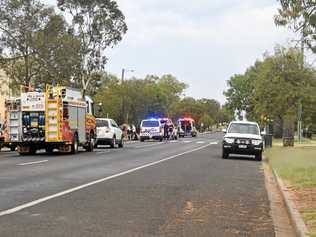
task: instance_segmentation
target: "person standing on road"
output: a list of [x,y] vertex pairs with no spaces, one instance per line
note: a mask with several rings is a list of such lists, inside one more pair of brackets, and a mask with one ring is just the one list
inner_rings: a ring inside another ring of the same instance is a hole
[[169,124],[168,126],[167,121],[164,125],[164,137],[167,142],[169,139]]

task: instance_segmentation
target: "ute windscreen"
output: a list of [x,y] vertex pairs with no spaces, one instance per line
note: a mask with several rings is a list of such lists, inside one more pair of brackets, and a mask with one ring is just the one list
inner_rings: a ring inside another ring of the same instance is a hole
[[231,133],[249,134],[259,135],[259,130],[257,126],[252,124],[244,124],[232,123],[230,127],[228,132]]

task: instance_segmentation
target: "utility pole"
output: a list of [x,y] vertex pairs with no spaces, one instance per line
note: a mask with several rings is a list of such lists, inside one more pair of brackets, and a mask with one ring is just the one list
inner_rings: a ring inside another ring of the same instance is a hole
[[[121,110],[122,116],[122,122],[124,123],[128,123],[129,115],[127,114],[126,118],[125,116],[125,112],[126,114],[125,109],[126,111],[125,106],[125,91],[123,91],[122,97],[122,102],[121,100],[122,106]],[[134,70],[128,70],[124,68],[122,69],[121,80],[121,85],[123,90],[126,88],[124,88],[125,74],[128,72],[134,72]]]
[[[298,125],[297,123],[298,139],[299,143],[301,143],[302,137],[302,109],[302,103],[300,98],[298,106]],[[306,29],[303,29],[301,41],[301,65],[302,71],[304,68],[304,59],[305,49],[304,51],[305,43],[305,34],[304,30]]]
[[124,117],[125,111],[125,97],[124,92],[125,94],[124,89],[124,80],[125,74],[125,70],[123,67],[121,77],[121,87],[123,91],[121,92],[123,93],[122,96],[121,100],[122,100],[121,102],[122,106],[121,111],[122,115],[121,119],[122,117],[122,122],[125,123],[125,115]]

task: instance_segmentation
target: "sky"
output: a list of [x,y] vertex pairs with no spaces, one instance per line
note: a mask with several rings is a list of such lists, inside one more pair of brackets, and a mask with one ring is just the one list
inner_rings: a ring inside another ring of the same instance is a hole
[[[142,78],[149,74],[159,75],[172,74],[182,81],[188,84],[189,88],[185,92],[186,96],[191,96],[195,98],[212,98],[224,103],[225,99],[223,92],[227,87],[227,81],[235,74],[242,73],[266,52],[272,52],[276,44],[290,45],[294,36],[289,29],[275,26],[273,19],[279,5],[277,0],[194,0],[189,1],[177,0],[117,0],[118,5],[125,15],[129,30],[120,43],[107,51],[108,63],[106,69],[109,72],[120,76],[122,68],[129,69],[135,71],[126,73],[127,78],[137,77]],[[46,0],[46,2],[54,3],[54,0]]]

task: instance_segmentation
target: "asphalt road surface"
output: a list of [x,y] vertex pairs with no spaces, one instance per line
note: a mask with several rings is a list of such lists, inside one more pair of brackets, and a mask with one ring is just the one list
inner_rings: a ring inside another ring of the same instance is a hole
[[221,134],[209,134],[168,143],[150,142],[141,143],[137,142],[128,144],[122,149],[100,148],[91,153],[81,152],[76,155],[47,155],[43,153],[28,157],[21,157],[13,152],[0,152],[0,237],[24,236],[28,237],[91,236],[115,236],[119,237],[140,236],[189,236],[264,236],[271,237],[275,235],[267,192],[265,188],[264,177],[261,163],[250,159],[233,158],[226,160],[221,159]]

